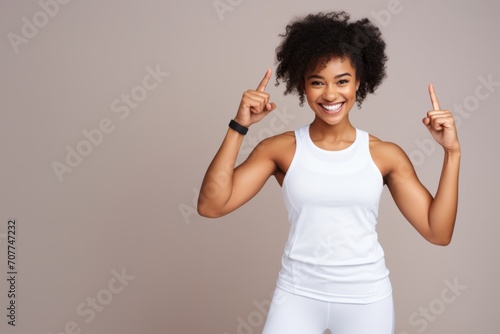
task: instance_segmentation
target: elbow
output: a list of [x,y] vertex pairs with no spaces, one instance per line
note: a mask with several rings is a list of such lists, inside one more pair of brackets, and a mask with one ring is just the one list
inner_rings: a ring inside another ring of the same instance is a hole
[[200,195],[198,199],[197,206],[197,211],[198,215],[207,218],[217,218],[221,216],[214,209],[213,205],[210,205],[210,202],[205,199]]
[[437,238],[429,239],[427,240],[431,243],[438,246],[448,246],[451,242],[452,239],[451,234],[450,236]]
[[448,222],[439,221],[433,223],[429,222],[429,228],[422,235],[426,240],[432,244],[439,246],[447,246],[451,243],[454,230],[453,225],[449,226]]
[[208,218],[218,218],[224,215],[215,211],[207,209],[207,208],[198,207],[197,210],[198,214],[203,217]]
[[207,218],[218,218],[222,217],[226,215],[232,211],[226,205],[207,200],[205,197],[199,196],[197,204],[197,213],[201,216]]
[[447,246],[451,243],[451,239],[447,239],[449,240],[444,240],[436,242],[433,242],[434,245],[441,246]]
[[197,213],[201,216],[207,218],[219,218],[225,215],[226,214],[223,210],[219,210],[215,207],[208,205],[208,203],[198,203],[197,208]]

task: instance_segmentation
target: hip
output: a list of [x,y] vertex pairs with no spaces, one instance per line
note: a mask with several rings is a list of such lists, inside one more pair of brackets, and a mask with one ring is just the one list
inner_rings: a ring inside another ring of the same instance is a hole
[[277,282],[277,286],[286,291],[296,294],[325,301],[333,302],[352,303],[370,303],[383,299],[392,293],[392,287],[389,276],[389,271],[386,267],[384,257],[374,262],[352,265],[341,265],[327,266],[307,263],[291,259],[285,255],[282,260],[282,268],[279,274]]

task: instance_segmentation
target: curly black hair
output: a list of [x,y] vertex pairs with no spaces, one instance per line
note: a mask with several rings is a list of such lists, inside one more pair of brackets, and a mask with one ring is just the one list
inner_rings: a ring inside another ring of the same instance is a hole
[[276,50],[276,57],[278,65],[276,73],[276,87],[281,81],[286,83],[285,95],[296,92],[300,99],[300,106],[303,106],[305,100],[304,83],[304,76],[307,71],[315,69],[319,66],[325,66],[331,58],[349,58],[352,65],[356,70],[356,79],[360,79],[360,85],[357,94],[356,100],[359,108],[368,93],[373,93],[386,76],[385,65],[387,58],[385,51],[386,44],[382,38],[379,28],[372,24],[369,19],[364,18],[355,22],[349,22],[350,16],[345,11],[311,14],[303,18],[296,19],[286,26],[286,33],[278,35],[284,39]]

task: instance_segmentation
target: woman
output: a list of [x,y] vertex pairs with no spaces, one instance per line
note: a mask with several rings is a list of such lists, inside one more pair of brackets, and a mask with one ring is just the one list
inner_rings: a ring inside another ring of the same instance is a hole
[[270,68],[256,89],[244,92],[236,116],[231,121],[225,138],[207,171],[200,191],[198,212],[205,217],[220,217],[233,211],[255,196],[270,176],[274,176],[282,188],[291,226],[275,291],[264,329],[265,334],[310,334],[323,333],[327,328],[336,334],[388,334],[394,332],[394,316],[392,290],[382,248],[378,242],[375,228],[381,192],[385,184],[402,214],[425,239],[434,244],[447,245],[451,242],[457,209],[460,146],[451,112],[441,109],[432,84],[428,88],[433,109],[424,116],[423,123],[444,150],[444,162],[438,189],[434,198],[420,182],[408,157],[400,147],[393,143],[383,141],[353,126],[349,119],[349,112],[356,102],[360,106],[367,94],[375,91],[385,76],[385,44],[378,29],[367,18],[352,23],[345,12],[311,15],[287,25],[283,40],[277,51],[277,79],[286,82],[286,93],[298,93],[301,105],[306,101],[315,115],[312,123],[261,141],[246,160],[235,168],[235,163],[244,135],[250,126],[262,119],[276,108],[265,91],[271,76]]

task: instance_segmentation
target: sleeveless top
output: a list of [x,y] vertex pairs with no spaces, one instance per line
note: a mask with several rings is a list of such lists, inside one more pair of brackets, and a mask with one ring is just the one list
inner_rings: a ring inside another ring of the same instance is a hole
[[324,150],[315,145],[309,136],[309,124],[295,130],[296,144],[295,154],[283,181],[282,190],[290,224],[290,229],[282,260],[282,268],[277,279],[277,286],[292,293],[325,301],[348,303],[370,303],[383,299],[392,293],[388,270],[385,265],[384,252],[378,241],[376,230],[379,203],[383,187],[383,178],[378,168],[373,161],[369,149],[369,134],[356,128],[356,139],[348,148],[337,151]]

